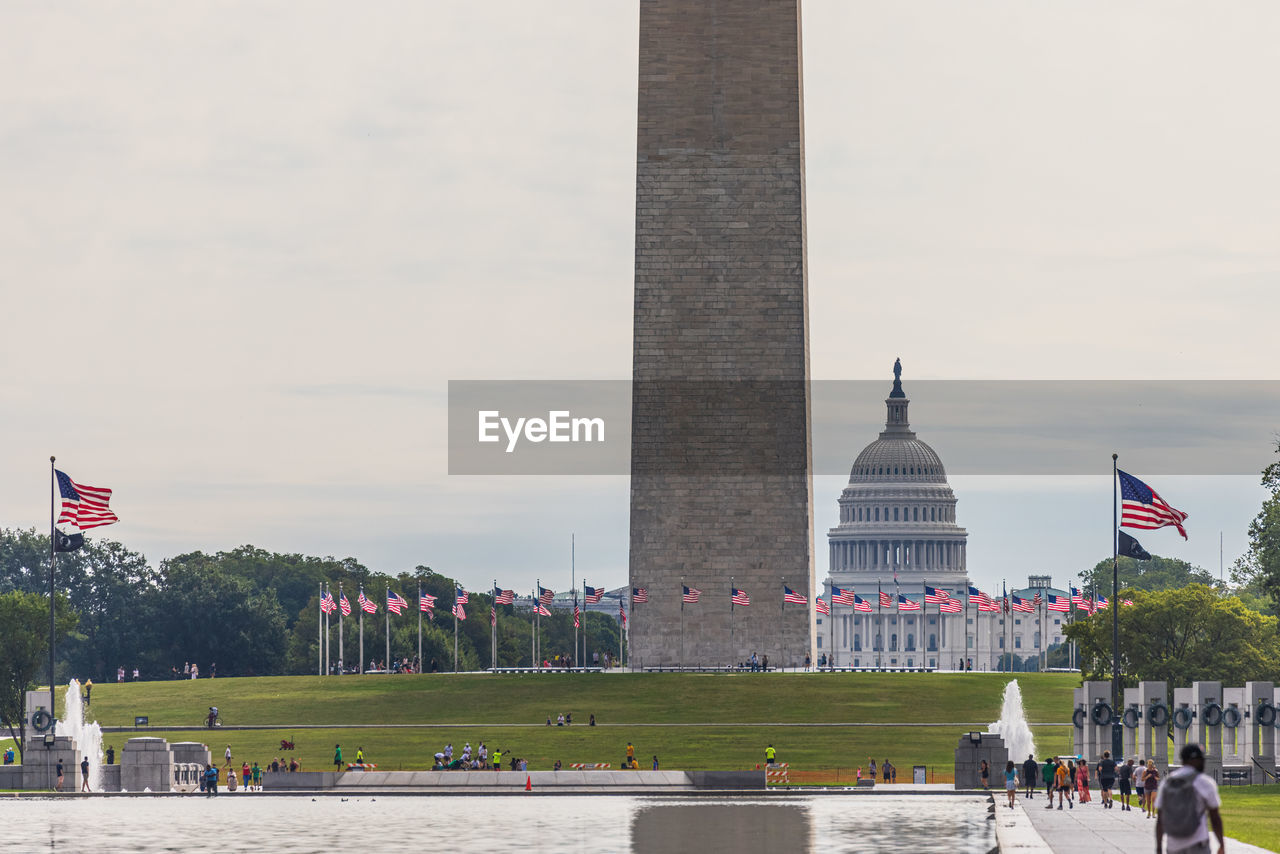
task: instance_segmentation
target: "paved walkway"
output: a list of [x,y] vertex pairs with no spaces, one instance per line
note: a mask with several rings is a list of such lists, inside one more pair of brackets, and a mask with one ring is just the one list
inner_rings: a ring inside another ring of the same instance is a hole
[[[1050,852],[1057,854],[1133,854],[1154,850],[1155,819],[1147,819],[1140,810],[1122,811],[1118,805],[1112,809],[1102,809],[1096,793],[1092,802],[1070,808],[1046,810],[1042,792],[1026,803],[1020,795],[1017,806],[1012,812],[1003,806],[1003,799],[997,794],[997,833],[1001,843],[1001,851]],[[1273,854],[1267,850],[1228,838],[1227,850],[1233,854]],[[1032,839],[1027,832],[1033,829],[1038,839]],[[1230,832],[1230,818],[1228,814],[1224,819]],[[1006,846],[1005,837],[1011,841]]]

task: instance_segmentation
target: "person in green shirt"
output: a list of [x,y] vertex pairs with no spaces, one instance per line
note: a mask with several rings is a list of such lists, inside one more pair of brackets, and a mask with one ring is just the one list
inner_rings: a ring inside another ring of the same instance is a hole
[[1046,791],[1051,802],[1052,801],[1053,789],[1055,766],[1052,758],[1046,758],[1043,766],[1041,770],[1041,776],[1043,781],[1046,786]]
[[766,759],[766,763],[771,765],[775,763],[776,751],[771,743],[767,747],[765,753]]
[[502,751],[499,749],[494,751],[492,755],[493,761],[493,767],[495,771],[501,771]]
[[261,791],[261,780],[262,770],[256,761],[251,770],[251,776],[255,790]]
[[336,766],[342,766],[342,754],[340,744],[335,744],[335,751],[333,763]]

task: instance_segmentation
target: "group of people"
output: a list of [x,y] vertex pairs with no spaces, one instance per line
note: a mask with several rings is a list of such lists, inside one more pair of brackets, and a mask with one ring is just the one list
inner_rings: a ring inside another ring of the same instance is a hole
[[[868,769],[869,767],[869,779],[873,781],[877,780],[877,772],[882,773],[884,784],[896,783],[896,767],[886,758],[878,768],[877,764],[874,758],[869,758]],[[862,766],[858,766],[855,771],[856,779],[860,782],[863,778],[863,770]]]
[[768,671],[769,667],[769,662],[768,655],[759,656],[753,651],[747,662],[738,664],[738,669],[746,669],[755,672]]
[[[171,678],[175,679],[196,679],[200,678],[200,669],[197,663],[190,662],[185,662],[180,674],[175,665],[171,670]],[[209,667],[209,678],[216,678],[216,663],[211,663]],[[133,677],[135,681],[139,678],[137,669],[135,668]]]
[[[488,747],[481,741],[473,752],[472,746],[468,740],[464,745],[458,758],[454,759],[454,749],[452,743],[448,743],[442,750],[434,754],[435,761],[432,770],[490,770],[490,756]],[[494,750],[492,758],[492,770],[501,770],[502,750]],[[513,765],[512,770],[520,770]]]

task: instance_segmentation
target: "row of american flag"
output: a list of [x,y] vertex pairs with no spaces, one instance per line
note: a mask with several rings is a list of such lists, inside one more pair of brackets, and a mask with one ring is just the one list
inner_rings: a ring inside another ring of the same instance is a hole
[[[1043,605],[1047,610],[1067,612],[1074,608],[1091,614],[1110,606],[1107,598],[1082,595],[1078,589],[1072,587],[1070,596],[1035,593],[1032,599],[1009,594],[992,596],[971,585],[965,593],[923,586],[923,602],[899,593],[891,594],[880,589],[874,599],[865,599],[852,590],[832,585],[830,595],[825,599],[819,596],[813,604],[818,614],[830,614],[834,604],[852,606],[855,611],[871,613],[875,610],[920,611],[927,605],[938,605],[940,613],[963,613],[969,606],[975,606],[979,612],[1033,613]],[[746,591],[736,587],[729,587],[731,607],[749,607],[752,601]],[[782,604],[808,604],[807,597],[784,585]],[[682,604],[698,604],[702,596],[702,590],[682,585]],[[649,589],[635,586],[632,590],[633,603],[643,604],[649,602]],[[1134,605],[1133,600],[1124,598],[1121,605]]]
[[[352,615],[353,609],[351,602],[340,590],[337,600],[327,587],[320,596],[320,610],[327,615],[337,611],[346,616]],[[490,593],[493,599],[490,613],[491,625],[497,622],[497,605],[513,605],[515,600],[515,591],[495,586]],[[535,612],[540,616],[551,616],[550,606],[555,592],[538,584],[535,600]],[[469,592],[461,586],[455,586],[455,596],[449,614],[460,620],[467,619],[465,607],[469,602]],[[389,613],[399,615],[411,606],[407,600],[388,587],[386,591],[386,608]],[[434,618],[438,598],[419,589],[417,593],[418,611]],[[368,598],[361,587],[355,604],[362,612],[372,614],[379,611],[378,603]],[[584,600],[588,605],[602,601],[604,590],[583,584]],[[580,610],[575,597],[574,610],[574,624],[577,628],[580,623]],[[626,621],[625,609],[620,601],[618,611],[625,627]]]

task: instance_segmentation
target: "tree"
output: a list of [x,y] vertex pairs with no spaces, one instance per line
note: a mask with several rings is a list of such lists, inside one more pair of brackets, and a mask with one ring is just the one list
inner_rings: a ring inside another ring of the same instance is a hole
[[[1273,462],[1263,470],[1261,484],[1271,493],[1264,501],[1260,511],[1250,524],[1248,530],[1250,542],[1247,552],[1234,565],[1232,575],[1236,584],[1245,585],[1269,599],[1276,610],[1280,610],[1280,462]],[[1280,454],[1280,440],[1275,451]]]
[[[0,721],[8,730],[18,747],[19,754],[23,753],[22,726],[25,712],[24,701],[25,693],[35,685],[36,676],[47,666],[49,633],[49,605],[47,595],[14,591],[0,594]],[[62,638],[75,627],[76,619],[65,598],[59,594],[55,601],[55,638]]]
[[[1191,584],[1184,588],[1162,591],[1124,591],[1124,596],[1134,599],[1135,605],[1121,607],[1118,616],[1120,639],[1119,661],[1122,680],[1131,685],[1140,680],[1165,681],[1172,687],[1200,680],[1217,680],[1234,685],[1253,680],[1275,680],[1280,673],[1280,654],[1277,650],[1277,619],[1248,609],[1238,598],[1203,584]],[[1066,636],[1077,643],[1080,665],[1086,679],[1110,679],[1112,650],[1112,616],[1109,608],[1066,627]]]
[[[1178,588],[1194,583],[1214,586],[1218,582],[1212,574],[1183,560],[1156,556],[1143,561],[1121,556],[1117,566],[1120,589],[1156,591]],[[1088,595],[1095,583],[1097,595],[1110,599],[1112,591],[1112,557],[1107,557],[1092,568],[1080,574],[1082,592]]]

